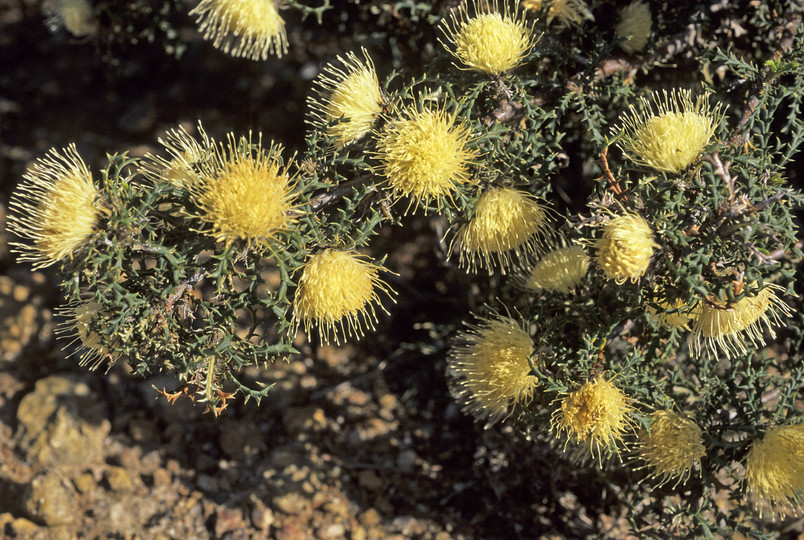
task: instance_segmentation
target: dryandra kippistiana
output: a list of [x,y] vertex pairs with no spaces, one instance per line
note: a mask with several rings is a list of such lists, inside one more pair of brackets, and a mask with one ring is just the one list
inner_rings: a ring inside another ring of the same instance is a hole
[[394,195],[410,198],[408,210],[414,205],[426,204],[435,200],[440,209],[444,198],[451,198],[453,191],[460,185],[470,183],[469,167],[474,163],[476,154],[469,146],[471,135],[468,127],[459,121],[455,115],[440,108],[424,106],[420,111],[415,105],[402,110],[397,118],[389,122],[379,134],[376,155],[380,163],[379,171],[385,178]]
[[295,219],[293,212],[297,194],[294,190],[296,183],[281,159],[282,145],[272,144],[267,148],[263,148],[261,138],[254,144],[250,138],[235,139],[230,133],[228,144],[214,145],[214,155],[198,164],[198,181],[188,189],[200,211],[198,217],[210,226],[204,231],[229,246],[239,240],[251,247],[263,247],[276,240],[278,234],[290,228]]
[[293,303],[292,327],[297,330],[302,324],[309,337],[314,324],[317,328],[321,343],[334,342],[338,344],[344,339],[351,337],[358,339],[363,336],[366,329],[373,330],[377,321],[376,307],[382,308],[380,293],[393,300],[395,294],[385,282],[380,279],[378,272],[384,268],[352,250],[344,250],[331,248],[312,255],[303,266]]
[[370,132],[374,124],[386,105],[386,99],[380,88],[378,79],[373,63],[364,49],[362,49],[364,60],[359,59],[354,53],[349,53],[344,57],[338,57],[339,62],[344,66],[343,70],[329,63],[314,81],[316,96],[308,99],[311,123],[314,128],[325,129],[327,134],[335,139],[335,148],[341,148],[358,140]]
[[633,430],[635,425],[630,415],[634,409],[629,398],[609,379],[601,375],[587,381],[578,389],[567,393],[564,397],[559,399],[560,407],[553,412],[551,430],[568,437],[565,446],[571,440],[588,447],[592,454],[602,463],[602,450],[613,451],[623,442],[623,438],[628,430]]
[[13,195],[9,203],[11,211],[8,221],[8,230],[33,244],[9,243],[20,254],[19,261],[32,261],[34,269],[50,266],[68,258],[72,259],[81,249],[87,246],[97,226],[100,212],[99,200],[100,196],[88,168],[76,151],[75,145],[71,144],[61,152],[51,148],[44,157],[37,159],[32,166],[23,176],[23,181]]
[[[547,23],[550,24],[555,20],[559,27],[579,26],[586,20],[593,21],[594,17],[587,6],[585,0],[549,0],[549,7],[546,15]],[[545,0],[521,0],[521,6],[530,11],[535,12],[541,11],[547,3]]]
[[254,60],[265,60],[271,52],[281,58],[287,51],[287,40],[284,20],[280,15],[275,0],[202,0],[189,14],[194,15],[205,40],[213,40],[213,46],[234,57],[244,57]]
[[723,113],[720,104],[710,107],[707,95],[699,96],[693,101],[691,90],[673,90],[669,95],[666,91],[654,92],[650,99],[642,98],[640,108],[631,107],[622,117],[622,126],[615,126],[612,130],[612,135],[619,136],[622,132],[622,137],[617,143],[626,156],[637,164],[670,173],[679,173],[691,165],[698,157],[709,143],[722,119]]
[[651,30],[652,23],[650,7],[640,0],[635,0],[622,12],[620,20],[615,29],[616,34],[627,39],[618,45],[627,53],[632,54],[641,51],[647,43]]
[[658,486],[675,479],[675,485],[687,481],[695,467],[700,467],[700,459],[704,456],[705,452],[701,430],[695,422],[679,413],[667,410],[662,410],[651,414],[651,426],[640,433],[637,451],[638,455],[645,463],[645,467],[650,469],[650,478],[659,478]]
[[198,172],[204,162],[216,159],[216,142],[206,134],[200,123],[198,127],[200,141],[193,137],[182,127],[167,131],[164,138],[160,137],[158,141],[166,150],[171,157],[167,159],[150,154],[146,154],[141,171],[145,176],[155,181],[166,182],[179,189],[190,189],[199,184],[201,178]]
[[746,489],[762,515],[766,509],[772,515],[784,516],[788,514],[800,515],[804,506],[804,425],[781,425],[768,430],[762,439],[754,441],[745,461],[746,472],[745,481]]
[[544,290],[562,292],[569,292],[580,285],[588,271],[590,260],[582,246],[576,245],[554,249],[543,255],[533,266],[524,279],[524,287],[530,290],[539,292]]
[[653,241],[653,233],[650,226],[645,219],[638,215],[629,213],[614,218],[605,225],[603,234],[597,243],[597,263],[607,277],[620,284],[628,280],[635,282],[645,273],[649,265],[653,252],[658,245]]
[[57,327],[57,333],[73,339],[73,343],[78,342],[80,346],[80,366],[86,366],[91,370],[95,370],[106,360],[110,369],[119,356],[103,344],[101,335],[95,329],[106,325],[106,316],[101,305],[93,300],[89,299],[83,299],[72,303],[58,310],[58,315],[63,318],[63,322]]
[[733,303],[712,299],[707,299],[700,302],[690,341],[691,348],[697,356],[707,349],[711,354],[723,353],[727,358],[747,353],[746,340],[750,341],[753,346],[764,345],[763,323],[771,336],[775,337],[774,327],[780,325],[783,317],[789,317],[792,312],[791,308],[777,296],[775,291],[783,291],[782,287],[771,283],[752,295],[748,295]]
[[512,265],[521,263],[527,255],[534,253],[542,243],[549,229],[549,218],[545,207],[532,195],[524,191],[511,188],[499,187],[484,192],[477,200],[472,218],[459,228],[456,238],[458,248],[460,253],[459,266],[468,266],[471,271],[475,271],[477,267],[486,267],[490,273],[498,266],[504,274]]
[[509,415],[515,405],[528,404],[539,381],[532,373],[529,360],[533,356],[534,348],[529,333],[520,323],[511,318],[495,315],[483,319],[476,325],[467,324],[468,329],[458,334],[448,356],[449,383],[451,392],[464,411],[480,420],[488,420],[487,427]]
[[471,10],[468,3],[463,3],[442,20],[441,27],[447,41],[444,45],[461,63],[471,70],[494,76],[499,76],[512,70],[521,64],[532,50],[536,41],[533,30],[533,24],[526,22],[522,11],[512,8],[507,0],[503,0],[504,7],[501,12],[497,0],[491,1],[488,11],[481,10],[477,0],[473,0]]

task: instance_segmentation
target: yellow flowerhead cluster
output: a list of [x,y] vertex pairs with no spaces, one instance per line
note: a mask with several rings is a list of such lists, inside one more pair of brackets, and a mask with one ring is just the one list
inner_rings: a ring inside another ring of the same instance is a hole
[[775,337],[773,327],[779,325],[782,317],[788,317],[792,312],[791,308],[773,291],[782,290],[780,286],[771,284],[766,286],[754,295],[744,297],[735,303],[731,304],[711,299],[700,302],[691,338],[691,345],[696,354],[700,355],[705,345],[714,355],[719,351],[727,357],[746,353],[746,336],[754,346],[764,344],[762,323],[766,326],[771,336]]
[[83,300],[67,306],[59,310],[59,315],[64,318],[64,322],[57,329],[58,333],[74,337],[73,342],[78,341],[83,350],[80,357],[80,366],[87,366],[91,370],[96,370],[105,359],[109,362],[108,369],[112,366],[118,358],[117,354],[110,351],[102,342],[102,337],[92,328],[105,325],[103,307],[95,301]]
[[[572,25],[579,26],[586,20],[595,20],[592,14],[589,10],[584,0],[552,0],[546,15],[547,23],[550,24],[556,19],[558,26],[567,27]],[[521,6],[531,11],[538,12],[542,10],[546,4],[545,0],[521,0]]]
[[665,91],[653,93],[651,100],[642,97],[642,107],[639,111],[633,106],[622,116],[622,128],[614,127],[613,134],[618,136],[621,129],[624,137],[617,144],[627,156],[636,163],[664,172],[679,173],[693,163],[710,141],[723,116],[720,105],[710,108],[707,95],[700,96],[693,101],[690,90],[677,90],[669,94]]
[[605,225],[603,236],[597,241],[597,262],[608,278],[615,280],[620,285],[627,280],[636,281],[645,273],[649,265],[654,249],[659,246],[653,241],[653,234],[649,224],[642,217],[635,214],[624,214],[613,219]]
[[463,4],[447,18],[442,19],[441,25],[446,38],[451,44],[444,44],[457,59],[471,70],[494,76],[499,76],[512,70],[521,64],[534,47],[535,41],[532,25],[527,23],[519,12],[512,14],[508,0],[504,0],[505,10],[501,13],[495,0],[489,12],[481,12],[477,0],[474,0],[474,16],[469,16],[467,4]]
[[705,453],[701,430],[695,422],[676,412],[663,410],[652,413],[652,423],[649,430],[641,432],[638,443],[638,454],[651,470],[650,478],[660,478],[659,486],[675,478],[677,484],[685,481],[689,478],[694,467],[700,466],[700,459]]
[[547,253],[537,261],[525,279],[524,286],[528,289],[538,292],[544,290],[563,292],[569,292],[580,285],[587,272],[590,265],[590,260],[583,247],[576,245],[568,247],[557,248]]
[[804,425],[786,425],[775,427],[769,430],[762,439],[753,443],[745,462],[746,472],[745,482],[748,493],[753,497],[757,508],[768,506],[772,514],[779,514],[783,516],[789,512],[799,516],[804,504]]
[[467,325],[469,329],[458,334],[456,345],[451,349],[448,359],[448,370],[453,378],[450,383],[453,396],[462,406],[463,410],[481,420],[488,419],[488,426],[510,414],[514,405],[529,403],[538,380],[531,372],[529,359],[535,351],[528,332],[516,321],[508,317],[497,317],[482,320],[478,325]]
[[56,31],[63,27],[74,36],[79,38],[95,33],[98,28],[98,22],[94,14],[92,4],[87,0],[46,0],[43,4],[43,10],[48,17],[47,24],[51,31]]
[[294,310],[292,326],[297,329],[302,323],[308,336],[314,323],[317,327],[321,343],[333,341],[337,344],[343,339],[351,336],[358,338],[363,337],[365,328],[374,330],[376,321],[375,303],[381,308],[379,291],[391,297],[393,293],[377,274],[382,267],[369,261],[353,250],[328,249],[311,256],[304,265],[293,302]]
[[414,106],[402,111],[400,118],[391,121],[379,136],[377,156],[380,162],[380,170],[394,194],[411,198],[410,205],[436,199],[440,207],[442,198],[450,197],[455,187],[470,182],[469,169],[476,154],[467,147],[471,137],[468,127],[458,123],[455,116],[443,110],[426,108],[419,110]]
[[363,49],[364,62],[351,52],[345,58],[339,57],[339,61],[344,65],[345,71],[330,64],[326,66],[316,81],[318,98],[308,98],[312,127],[326,130],[327,135],[334,137],[336,148],[341,148],[358,140],[369,132],[386,105],[386,100],[380,88],[378,78],[373,64]]
[[519,261],[529,254],[533,253],[540,244],[549,226],[549,219],[545,208],[530,193],[510,188],[494,188],[483,193],[477,200],[474,216],[460,228],[456,237],[460,254],[459,267],[468,266],[473,272],[477,266],[484,266],[491,272],[494,265],[499,265],[503,273],[513,264],[510,255]]
[[195,17],[205,40],[213,40],[213,46],[236,57],[244,57],[254,60],[265,60],[270,52],[281,58],[287,51],[287,39],[284,21],[279,14],[275,0],[201,0],[197,6],[189,13]]
[[54,149],[49,150],[45,157],[36,160],[31,169],[23,175],[23,181],[8,203],[12,212],[8,221],[8,230],[24,239],[31,240],[34,244],[10,243],[20,255],[19,261],[31,261],[35,269],[49,266],[74,256],[81,248],[86,246],[97,225],[99,210],[98,202],[99,193],[93,182],[91,174],[76,150],[75,145],[71,144],[61,153]]
[[615,446],[620,443],[627,429],[633,429],[634,424],[629,414],[634,410],[628,397],[608,379],[600,376],[590,380],[576,390],[568,393],[561,401],[560,407],[552,415],[552,430],[568,435],[567,443],[571,439],[587,446],[602,463],[602,449]]
[[296,196],[294,192],[295,182],[282,164],[280,156],[282,149],[281,145],[272,145],[266,149],[262,148],[261,140],[254,144],[249,140],[236,141],[231,135],[227,145],[216,146],[213,158],[199,164],[199,180],[190,189],[196,203],[201,211],[199,217],[211,226],[211,233],[216,239],[229,245],[239,239],[251,246],[266,245],[291,225],[294,219],[292,213]]
[[647,43],[651,30],[652,23],[650,7],[640,0],[635,0],[622,12],[620,20],[615,29],[616,35],[628,38],[618,45],[627,53],[632,54],[641,51]]

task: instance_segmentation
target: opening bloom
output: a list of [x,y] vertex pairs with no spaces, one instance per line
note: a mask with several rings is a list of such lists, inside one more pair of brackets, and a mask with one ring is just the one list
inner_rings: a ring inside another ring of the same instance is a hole
[[650,7],[640,0],[635,0],[622,12],[620,20],[615,29],[615,34],[628,38],[618,45],[627,53],[632,54],[641,51],[646,46],[651,30],[652,23]]
[[165,138],[158,138],[159,142],[167,151],[171,157],[167,159],[149,154],[145,156],[145,161],[141,173],[154,180],[167,182],[180,189],[189,189],[199,184],[201,179],[199,174],[200,164],[216,158],[215,143],[204,131],[199,124],[200,143],[183,128],[168,131]]
[[535,350],[528,332],[516,321],[508,317],[497,317],[482,319],[478,325],[467,324],[468,330],[459,333],[448,357],[448,370],[452,378],[450,382],[451,392],[464,411],[481,420],[488,419],[487,427],[510,414],[514,406],[528,403],[539,380],[531,372],[529,361]]
[[455,187],[470,182],[469,169],[476,154],[467,147],[471,137],[468,127],[458,123],[455,116],[443,110],[426,108],[420,111],[413,106],[401,112],[400,118],[390,122],[379,136],[377,156],[381,164],[380,169],[394,194],[409,197],[412,204],[428,203],[433,199],[437,200],[439,208],[444,197],[450,197]]
[[660,247],[653,241],[653,234],[649,224],[642,217],[635,214],[627,214],[617,217],[608,222],[605,226],[603,236],[597,241],[597,263],[608,278],[613,279],[620,285],[629,279],[634,282],[640,278],[646,271],[655,248]]
[[690,330],[690,326],[698,317],[700,313],[699,303],[691,307],[681,300],[673,300],[662,299],[655,301],[659,308],[659,310],[649,303],[646,307],[646,315],[648,319],[665,328],[670,329]]
[[[327,65],[314,82],[317,86],[316,91],[318,98],[308,98],[313,127],[326,130],[327,135],[334,137],[336,148],[341,148],[361,138],[368,133],[386,105],[386,100],[381,90],[373,63],[363,48],[364,63],[353,52],[337,59],[344,65],[344,71],[331,64]],[[332,122],[341,119],[337,124]]]
[[579,286],[587,273],[590,264],[590,260],[583,247],[576,245],[558,248],[547,253],[536,262],[526,277],[524,283],[525,288],[538,292],[545,290],[561,292],[569,292]]
[[189,14],[194,16],[204,39],[213,41],[213,46],[234,57],[244,57],[254,60],[266,60],[269,53],[281,58],[287,51],[288,46],[284,21],[279,14],[275,0],[202,0]]
[[477,200],[474,216],[458,230],[456,239],[460,253],[459,267],[467,266],[473,271],[479,266],[485,266],[491,273],[494,266],[498,265],[503,273],[513,264],[512,259],[519,261],[525,256],[534,252],[541,243],[549,225],[549,218],[545,209],[534,196],[524,191],[510,188],[494,188],[483,193]]
[[789,512],[799,516],[804,505],[804,425],[784,425],[775,427],[766,432],[763,438],[753,443],[745,462],[746,470],[745,482],[747,491],[752,497],[757,508],[762,512],[763,508],[767,507],[772,515],[784,516]]
[[598,375],[594,380],[589,380],[576,390],[568,393],[560,401],[560,407],[553,413],[551,430],[564,434],[568,437],[567,443],[571,440],[581,443],[589,448],[593,456],[597,455],[598,460],[602,463],[602,449],[611,450],[621,443],[626,430],[634,428],[634,422],[629,415],[634,409],[628,397],[608,379]]
[[623,130],[623,137],[617,142],[620,149],[635,163],[661,171],[673,173],[679,173],[693,163],[710,141],[723,116],[722,110],[719,104],[713,108],[709,106],[708,95],[698,96],[693,103],[691,90],[676,90],[669,94],[665,91],[653,93],[651,99],[642,98],[639,112],[633,105],[622,117],[622,128],[616,127],[611,131],[616,136]]
[[489,12],[481,12],[477,0],[473,4],[475,15],[470,17],[468,5],[464,4],[450,13],[450,17],[442,19],[441,27],[449,43],[444,45],[456,58],[470,69],[495,76],[508,72],[520,65],[531,51],[536,42],[531,24],[528,24],[519,12],[511,13],[510,3],[504,0],[504,12],[499,11],[497,0],[493,1]]
[[701,430],[695,422],[676,412],[667,410],[654,412],[651,416],[652,422],[649,430],[640,432],[638,444],[638,454],[651,471],[650,478],[659,478],[658,487],[671,480],[676,479],[676,486],[689,478],[694,467],[700,467],[700,460],[705,454]]
[[358,339],[363,336],[366,328],[374,330],[377,319],[374,305],[383,309],[379,297],[380,291],[392,299],[394,293],[379,277],[378,273],[383,268],[352,250],[327,249],[310,257],[303,267],[293,303],[294,309],[292,326],[297,329],[303,323],[306,333],[310,335],[313,324],[317,325],[321,343],[333,341],[338,345],[341,338],[345,339],[352,336]]
[[714,299],[708,299],[699,303],[700,309],[691,336],[691,345],[696,355],[700,355],[705,346],[713,355],[720,351],[728,358],[747,352],[746,337],[754,347],[765,344],[762,327],[763,323],[772,337],[775,338],[774,326],[781,324],[782,317],[789,317],[793,310],[774,292],[784,290],[780,286],[772,284],[766,286],[754,295],[746,296],[732,304]]
[[91,370],[97,369],[106,359],[109,363],[107,370],[116,362],[118,356],[102,343],[103,339],[94,329],[105,324],[105,315],[100,304],[90,300],[86,300],[73,303],[59,310],[59,315],[65,319],[57,328],[58,333],[73,337],[73,343],[77,341],[81,345],[79,365],[87,367]]
[[296,196],[294,192],[295,183],[281,162],[282,145],[272,145],[266,149],[262,148],[261,139],[254,145],[249,138],[238,141],[230,134],[228,145],[215,146],[215,155],[210,159],[199,164],[199,182],[191,188],[191,192],[200,210],[200,218],[211,226],[211,234],[228,245],[239,239],[250,245],[266,245],[277,237],[278,233],[288,229],[294,220],[292,213]]
[[50,266],[66,258],[71,258],[83,247],[87,245],[96,227],[100,210],[98,204],[99,193],[95,186],[90,172],[76,150],[75,145],[71,144],[61,153],[54,149],[49,150],[45,157],[36,160],[32,167],[23,176],[23,181],[12,196],[9,205],[12,212],[8,220],[8,230],[24,239],[31,240],[34,244],[10,243],[20,255],[19,260],[33,262],[34,269]]
[[[550,24],[556,19],[558,26],[568,27],[572,25],[579,26],[586,20],[594,20],[594,17],[583,0],[551,0],[549,9],[546,14],[547,23]],[[530,11],[539,12],[543,10],[546,3],[545,0],[521,0],[521,6]]]
[[78,38],[95,33],[98,27],[98,22],[94,14],[91,3],[87,0],[47,0],[42,4],[43,10],[47,17],[46,23],[51,31],[55,32],[63,27],[74,36]]

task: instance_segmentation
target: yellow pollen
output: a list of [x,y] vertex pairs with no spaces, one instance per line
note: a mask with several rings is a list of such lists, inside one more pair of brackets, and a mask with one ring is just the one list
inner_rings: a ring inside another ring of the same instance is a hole
[[613,219],[605,226],[603,235],[597,243],[597,263],[607,277],[622,285],[627,280],[636,281],[645,273],[649,265],[654,249],[659,246],[653,241],[653,234],[649,225],[642,217],[635,214],[626,214]]
[[590,260],[582,246],[575,245],[569,247],[557,248],[547,253],[537,261],[526,278],[524,285],[530,290],[537,291],[548,290],[562,292],[569,292],[579,286],[587,273],[590,264]]
[[694,467],[700,467],[700,459],[704,456],[705,452],[701,430],[695,422],[678,413],[671,411],[657,411],[652,416],[652,423],[648,431],[643,431],[640,435],[638,445],[638,454],[645,462],[645,466],[651,469],[650,478],[659,478],[659,486],[675,478],[677,485],[689,478]]
[[287,39],[284,21],[279,14],[275,0],[201,0],[197,6],[189,13],[195,17],[205,40],[213,40],[213,46],[234,57],[244,57],[254,60],[266,60],[270,52],[281,58],[287,51]]
[[763,438],[753,443],[745,461],[746,471],[745,483],[747,492],[753,497],[755,505],[760,511],[760,516],[766,508],[773,515],[779,515],[783,517],[787,514],[800,515],[804,506],[804,425],[785,425],[775,427],[766,432]]

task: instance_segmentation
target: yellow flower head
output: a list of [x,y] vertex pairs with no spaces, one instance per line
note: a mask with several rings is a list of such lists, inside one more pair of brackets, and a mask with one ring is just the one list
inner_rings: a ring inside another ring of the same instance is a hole
[[[546,15],[547,23],[551,24],[555,19],[559,27],[568,27],[572,25],[579,26],[586,20],[595,20],[592,14],[589,10],[584,0],[552,0]],[[542,10],[547,2],[544,0],[521,0],[521,6],[528,10],[538,12]]]
[[617,144],[627,156],[636,163],[664,172],[679,173],[693,163],[710,141],[723,116],[720,105],[710,108],[707,95],[700,96],[693,102],[690,90],[677,90],[669,94],[665,91],[652,93],[652,105],[649,99],[643,98],[640,112],[633,106],[622,117],[622,127],[613,128],[613,134],[618,135],[621,129],[625,134]]
[[97,202],[99,195],[88,168],[77,153],[75,145],[71,144],[61,154],[52,148],[45,157],[36,160],[31,169],[23,175],[23,181],[8,203],[12,212],[8,221],[8,230],[22,238],[33,241],[33,245],[11,243],[21,255],[20,260],[34,262],[34,268],[48,267],[66,258],[71,259],[82,247],[86,246],[97,225],[99,210]]
[[720,351],[727,357],[747,353],[746,336],[754,346],[765,344],[762,326],[763,322],[772,337],[776,337],[772,327],[779,325],[782,317],[789,317],[792,312],[791,308],[781,299],[776,296],[775,290],[784,290],[780,286],[772,284],[766,286],[754,295],[744,297],[735,303],[731,304],[713,299],[708,299],[699,303],[699,309],[691,337],[691,344],[696,355],[700,355],[705,346],[713,355]]
[[593,456],[597,454],[598,460],[602,462],[602,450],[612,448],[621,443],[626,430],[634,428],[634,423],[629,415],[634,409],[628,397],[608,379],[598,375],[594,380],[589,380],[578,389],[568,393],[560,401],[560,407],[553,413],[551,430],[565,434],[570,439],[583,444],[589,448]]
[[119,359],[117,354],[109,350],[102,342],[102,337],[93,328],[103,327],[105,323],[105,314],[100,304],[90,300],[83,300],[71,304],[59,310],[59,315],[65,319],[57,329],[58,333],[74,337],[73,342],[79,342],[82,349],[80,357],[80,366],[87,366],[91,370],[96,370],[105,359],[109,362],[108,369]]
[[647,43],[651,30],[652,23],[650,7],[640,0],[635,0],[622,12],[620,20],[615,29],[616,34],[620,36],[627,37],[627,40],[620,43],[619,46],[627,53],[632,54],[641,51]]
[[652,413],[652,423],[649,429],[640,433],[638,444],[638,454],[651,470],[650,478],[659,478],[659,486],[675,478],[677,484],[685,481],[689,478],[694,467],[700,467],[700,460],[705,453],[701,430],[695,422],[676,412],[664,410]]
[[524,285],[527,289],[538,292],[545,290],[564,292],[569,292],[580,285],[588,270],[590,264],[590,260],[582,246],[575,245],[555,249],[547,253],[538,260],[525,278]]
[[541,243],[549,224],[549,218],[545,209],[536,198],[527,192],[510,188],[495,188],[483,193],[477,200],[474,216],[460,228],[456,237],[460,253],[459,267],[468,266],[473,272],[477,266],[485,266],[491,272],[494,265],[499,265],[503,273],[512,265],[511,256],[518,260],[534,252]]
[[377,156],[381,164],[380,170],[394,194],[411,198],[410,204],[437,200],[439,208],[444,197],[450,198],[455,187],[470,182],[469,168],[476,154],[467,147],[471,137],[468,127],[458,123],[455,116],[443,110],[426,108],[420,111],[415,106],[402,111],[400,118],[391,121],[379,135]]
[[498,8],[497,0],[494,0],[489,12],[481,12],[477,0],[473,0],[475,16],[469,16],[469,8],[465,2],[456,10],[452,11],[449,18],[442,19],[442,30],[450,44],[443,44],[459,60],[471,70],[495,76],[509,72],[521,64],[534,47],[535,41],[532,25],[526,22],[520,12],[511,13],[511,7],[507,0],[503,0],[505,8],[502,14]]
[[690,330],[690,324],[696,320],[700,312],[699,304],[690,306],[678,299],[672,300],[664,299],[660,299],[655,302],[661,308],[658,310],[651,305],[647,305],[646,310],[647,317],[658,325],[668,329],[676,328],[682,330]]
[[284,21],[279,14],[275,0],[201,0],[197,6],[189,13],[195,17],[205,40],[213,40],[213,46],[236,57],[244,57],[254,60],[265,60],[270,52],[281,58],[287,51],[287,39]]
[[654,249],[659,246],[653,241],[653,234],[649,224],[642,217],[635,214],[626,214],[615,218],[606,224],[603,235],[597,242],[597,263],[607,277],[621,284],[627,280],[636,281],[645,273],[649,265]]
[[[369,132],[385,106],[386,100],[380,88],[374,66],[364,48],[363,53],[365,63],[352,53],[347,54],[345,58],[338,58],[346,70],[341,70],[330,63],[316,80],[318,97],[308,99],[313,128],[326,129],[327,135],[334,137],[336,147],[341,148],[358,140]],[[341,119],[337,124],[332,122]]]
[[98,26],[98,22],[94,14],[92,4],[87,0],[46,0],[43,4],[43,10],[48,17],[47,24],[51,31],[56,31],[63,27],[74,36],[79,38],[96,33]]
[[294,192],[295,182],[282,165],[280,157],[282,146],[273,144],[267,149],[262,148],[261,140],[254,144],[244,139],[237,141],[230,134],[228,146],[216,146],[214,158],[199,164],[199,182],[189,188],[201,212],[199,217],[211,226],[211,234],[228,245],[239,239],[250,245],[266,245],[282,231],[287,230],[293,221],[292,212],[296,196]]
[[149,154],[145,156],[145,162],[141,172],[148,177],[160,181],[167,182],[180,189],[189,189],[199,184],[201,180],[199,172],[202,163],[215,159],[216,154],[215,143],[204,131],[199,124],[200,142],[193,137],[183,128],[167,131],[165,139],[159,138],[159,142],[167,151],[170,156],[169,160]]
[[369,261],[353,250],[328,249],[310,257],[303,267],[294,299],[293,327],[297,329],[303,322],[305,331],[309,336],[313,324],[317,324],[321,343],[333,341],[338,345],[341,338],[345,339],[352,336],[358,339],[364,335],[364,328],[374,330],[376,319],[375,304],[384,310],[380,304],[379,291],[392,298],[393,292],[378,274],[382,267]]
[[487,427],[510,414],[514,406],[528,403],[539,380],[531,374],[529,359],[535,352],[530,336],[520,323],[508,317],[496,317],[482,320],[477,326],[467,324],[468,330],[459,333],[448,357],[448,370],[453,378],[450,382],[451,392],[464,411],[481,420],[488,419]]
[[748,492],[752,497],[757,508],[768,507],[772,515],[778,514],[784,516],[789,512],[800,516],[804,503],[804,425],[785,425],[775,427],[769,430],[762,439],[753,443],[745,462],[746,470],[745,484]]

